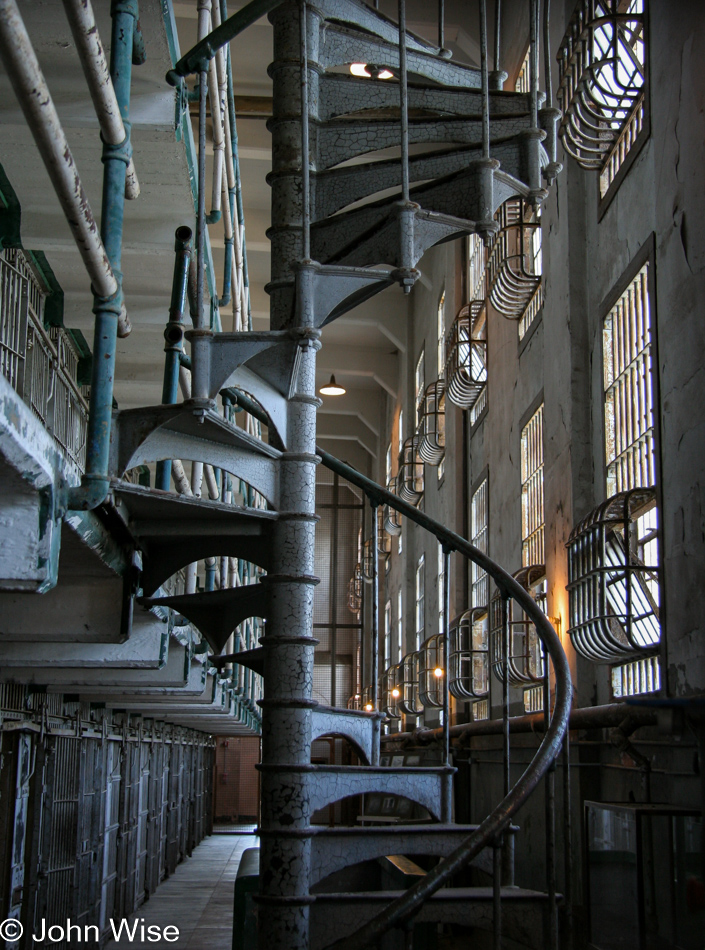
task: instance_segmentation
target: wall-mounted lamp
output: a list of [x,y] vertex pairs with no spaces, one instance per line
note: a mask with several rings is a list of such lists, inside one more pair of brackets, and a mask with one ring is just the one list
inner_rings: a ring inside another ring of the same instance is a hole
[[373,711],[374,706],[370,703],[367,703],[365,706],[365,711],[369,712]]
[[392,697],[396,699],[399,698],[400,694],[400,690],[398,688],[394,688],[391,692]]
[[433,672],[434,672],[434,676],[439,679],[443,677],[444,673],[443,669],[440,667],[436,667]]
[[319,392],[323,395],[336,396],[346,394],[346,389],[338,384],[336,382],[334,374],[332,374],[329,383],[320,388]]

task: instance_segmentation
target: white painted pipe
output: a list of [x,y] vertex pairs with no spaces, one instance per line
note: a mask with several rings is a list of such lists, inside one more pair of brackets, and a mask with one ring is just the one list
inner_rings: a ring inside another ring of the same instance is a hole
[[118,291],[118,284],[111,267],[63,129],[37,58],[15,0],[0,0],[0,55],[74,237],[95,293],[101,297],[111,297]]
[[208,495],[211,500],[216,500],[219,498],[220,494],[212,465],[206,464],[204,467],[204,476],[208,492]]
[[197,461],[192,461],[191,472],[191,486],[194,497],[200,498],[202,494],[203,472],[203,462]]
[[[109,144],[115,146],[119,145],[126,139],[126,131],[119,108],[102,42],[97,27],[90,0],[63,0],[64,9],[69,23],[100,126],[103,139]],[[125,198],[134,199],[139,196],[140,188],[132,158],[131,157],[126,171]]]
[[177,492],[183,495],[192,496],[191,486],[185,472],[182,461],[175,458],[172,462],[172,475]]

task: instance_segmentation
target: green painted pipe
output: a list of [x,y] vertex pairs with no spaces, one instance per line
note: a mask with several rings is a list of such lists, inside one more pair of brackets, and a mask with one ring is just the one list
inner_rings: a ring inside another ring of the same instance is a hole
[[217,51],[267,13],[279,6],[284,0],[251,0],[251,2],[237,12],[200,41],[179,60],[175,67],[166,74],[166,81],[173,86],[178,86],[182,78],[195,73],[207,70],[209,61],[216,55]]
[[138,0],[113,0],[111,8],[112,23],[110,73],[126,131],[125,141],[118,145],[103,144],[102,159],[104,166],[101,223],[101,234],[109,262],[118,282],[118,291],[109,298],[94,296],[95,321],[90,403],[86,447],[86,471],[80,487],[69,489],[67,503],[69,509],[92,509],[104,502],[109,490],[109,457],[113,404],[115,360],[122,292],[121,258],[124,214],[126,169],[131,156],[129,113],[134,31],[139,17]]

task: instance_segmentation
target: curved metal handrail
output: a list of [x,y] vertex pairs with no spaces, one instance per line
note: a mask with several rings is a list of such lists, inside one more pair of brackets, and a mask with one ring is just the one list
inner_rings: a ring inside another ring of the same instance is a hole
[[412,918],[420,906],[505,830],[513,816],[529,797],[558,754],[568,725],[572,695],[571,677],[566,655],[552,625],[527,591],[484,553],[459,535],[448,529],[317,446],[316,450],[323,464],[363,490],[374,505],[387,504],[434,535],[449,553],[455,551],[482,567],[494,580],[505,596],[513,598],[534,623],[545,649],[553,664],[555,675],[555,704],[552,718],[536,754],[516,784],[474,832],[452,853],[369,922],[352,934],[327,946],[324,950],[354,950],[375,945],[384,933]]
[[[448,553],[457,552],[486,571],[506,597],[516,601],[535,625],[547,655],[553,663],[555,676],[555,704],[552,717],[536,754],[516,784],[473,833],[446,858],[369,922],[352,934],[327,946],[324,950],[356,950],[375,945],[384,933],[412,918],[423,903],[445,884],[506,829],[515,813],[524,804],[558,755],[568,726],[572,699],[572,682],[567,658],[560,641],[551,623],[529,594],[514,578],[479,549],[462,537],[317,446],[316,451],[323,465],[363,490],[372,504],[378,507],[386,504],[434,535]],[[243,408],[266,424],[270,421],[260,406],[239,391],[228,390]]]

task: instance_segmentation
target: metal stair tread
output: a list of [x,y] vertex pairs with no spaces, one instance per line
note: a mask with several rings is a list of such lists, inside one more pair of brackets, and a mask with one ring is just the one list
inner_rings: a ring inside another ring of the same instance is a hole
[[[130,458],[125,458],[123,452],[123,439],[121,430],[125,422],[131,425],[135,435],[134,446],[130,445],[130,457],[158,430],[163,430],[194,438],[205,443],[212,442],[227,446],[242,448],[272,458],[279,458],[281,454],[278,450],[248,433],[243,429],[228,422],[213,409],[207,409],[186,402],[173,405],[162,405],[119,411],[117,419],[120,447],[120,467],[129,465]],[[142,437],[139,428],[140,421],[149,419],[150,415],[156,424],[150,427],[148,433]],[[157,421],[163,416],[163,421]]]
[[269,510],[232,505],[220,501],[172,493],[127,482],[120,479],[112,479],[111,484],[111,491],[126,507],[139,533],[140,521],[148,523],[151,530],[160,521],[180,520],[180,528],[195,525],[202,528],[205,520],[209,531],[212,530],[211,522],[217,524],[222,533],[233,533],[223,521],[223,517],[241,526],[260,523],[268,525],[276,521],[278,516],[276,512]]
[[[369,80],[341,74],[326,73],[320,79],[321,121],[327,121],[349,114],[357,115],[373,109],[399,109],[398,85],[394,83],[370,84]],[[476,115],[480,119],[482,115],[481,89],[444,86],[417,81],[407,82],[410,109],[422,109],[442,115]],[[530,112],[530,95],[526,93],[499,90],[490,92],[490,119],[502,117],[520,117]],[[359,109],[335,112],[333,90],[338,89],[344,93],[346,88],[352,91],[358,89],[364,93],[365,104]],[[471,100],[477,98],[477,112],[457,112],[451,105],[454,98],[461,102],[467,97]],[[443,98],[449,101],[442,105]],[[328,95],[332,98],[329,104]],[[439,100],[435,105],[434,98]]]
[[[398,68],[399,51],[398,44],[352,26],[338,22],[326,21],[321,47],[321,61],[326,66],[341,65],[327,51],[338,42],[341,46],[346,40],[357,47],[360,60]],[[423,76],[443,86],[477,89],[481,89],[481,73],[479,68],[439,58],[437,47],[424,50],[415,49],[407,44],[407,61],[409,74]],[[368,56],[366,46],[372,55]]]
[[270,531],[278,516],[276,512],[238,506],[170,493],[113,479],[111,489],[119,515],[143,551],[142,586],[146,595],[151,594],[178,570],[194,560],[220,555],[239,557],[266,569],[270,568],[271,554]]

